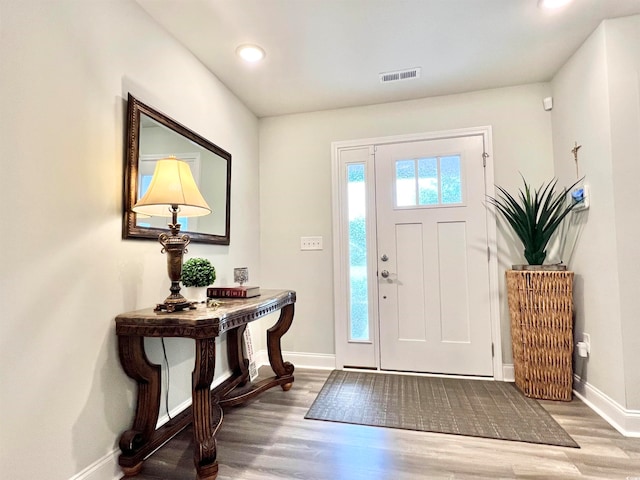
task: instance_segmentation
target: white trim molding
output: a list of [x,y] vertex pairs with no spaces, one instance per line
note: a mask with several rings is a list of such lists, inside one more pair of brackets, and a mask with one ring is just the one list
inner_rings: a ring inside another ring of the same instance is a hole
[[[579,375],[574,375],[573,391],[575,395],[596,413],[600,416],[619,432],[626,437],[640,437],[640,410],[628,410],[621,406],[607,395],[595,387],[583,381]],[[515,382],[514,364],[503,364],[503,373],[504,381]]]
[[119,480],[123,475],[117,460],[120,453],[119,447],[112,451],[69,479],[70,480]]
[[[336,368],[336,359],[334,354],[307,353],[299,352],[283,352],[283,357],[286,361],[290,361],[295,367],[319,369],[324,370],[332,370]],[[262,365],[268,365],[268,356],[265,349],[264,354],[266,358],[266,362],[259,364]]]
[[[473,136],[482,136],[485,156],[485,194],[495,195],[492,142],[492,127],[488,125],[465,128],[332,142],[332,192],[334,291],[334,309],[336,357],[335,364],[340,367],[346,365],[380,368],[379,341],[377,312],[376,308],[371,308],[370,329],[372,335],[369,342],[353,342],[348,339],[348,320],[345,313],[349,311],[346,284],[348,277],[345,229],[344,193],[345,191],[343,166],[350,163],[365,164],[366,178],[374,179],[373,150],[375,146],[418,141]],[[488,277],[490,288],[490,300],[491,339],[495,347],[493,361],[493,379],[504,380],[503,374],[501,341],[502,335],[500,320],[499,278],[496,218],[487,214],[486,223],[489,254]],[[370,278],[374,278],[377,268],[375,215],[367,220],[367,228],[368,262]],[[372,189],[367,190],[367,207],[369,211],[375,211],[375,197]],[[370,300],[377,297],[377,284],[372,281],[369,292]]]
[[503,372],[503,376],[502,380],[506,382],[515,382],[515,374],[514,365],[512,364],[503,364],[502,371]]
[[621,406],[607,395],[595,387],[584,381],[577,375],[574,375],[574,391],[575,395],[623,435],[626,437],[640,437],[640,410],[629,410]]
[[[293,352],[283,351],[282,353],[284,361],[289,361],[297,368],[304,368],[324,370],[332,370],[336,368],[336,356],[333,354],[307,353],[303,352]],[[265,366],[269,366],[268,350],[264,349],[254,353],[254,357],[257,367]]]
[[[68,480],[118,480],[124,477],[118,462],[118,458],[120,454],[120,450],[117,446],[114,450],[87,467]],[[169,421],[169,416],[174,417],[191,406],[192,402],[191,396],[185,401],[171,409],[170,414],[164,413],[159,416],[156,428],[158,428]],[[211,388],[214,388],[222,383],[232,372],[228,370],[213,381]]]

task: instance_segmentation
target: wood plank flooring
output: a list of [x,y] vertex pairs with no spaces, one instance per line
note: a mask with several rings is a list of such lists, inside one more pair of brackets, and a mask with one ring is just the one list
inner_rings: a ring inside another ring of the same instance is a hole
[[[509,479],[547,480],[564,479],[640,480],[640,439],[623,437],[578,399],[568,402],[540,402],[577,442],[581,449],[528,444],[524,443],[307,420],[303,418],[328,376],[328,371],[296,369],[294,387],[288,392],[273,388],[245,406],[227,409],[218,439],[219,480],[263,480],[286,479],[320,480]],[[142,472],[131,480],[182,480],[194,478],[192,430],[187,428],[146,460]]]

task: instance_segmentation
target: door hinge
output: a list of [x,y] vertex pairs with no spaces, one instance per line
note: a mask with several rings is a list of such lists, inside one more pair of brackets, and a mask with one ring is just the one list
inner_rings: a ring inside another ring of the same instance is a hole
[[486,167],[487,159],[489,156],[489,154],[485,152],[484,151],[482,155],[483,159],[483,167]]
[[491,353],[493,359],[495,356],[495,351],[494,344],[492,341],[491,346]]
[[490,261],[491,251],[490,252],[490,248],[488,245],[487,250],[487,257],[488,261]]

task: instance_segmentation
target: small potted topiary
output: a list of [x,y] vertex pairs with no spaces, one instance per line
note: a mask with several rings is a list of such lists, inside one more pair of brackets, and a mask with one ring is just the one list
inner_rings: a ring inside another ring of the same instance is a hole
[[209,260],[202,258],[192,258],[185,261],[182,268],[181,281],[184,287],[186,287],[187,293],[190,297],[195,297],[190,300],[197,301],[202,301],[206,299],[206,287],[214,283],[216,276],[215,267],[211,264]]

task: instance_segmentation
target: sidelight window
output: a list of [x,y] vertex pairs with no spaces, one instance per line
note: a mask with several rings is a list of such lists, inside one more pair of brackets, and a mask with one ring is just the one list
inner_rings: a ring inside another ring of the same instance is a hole
[[365,164],[347,164],[348,237],[349,253],[349,332],[350,340],[361,341],[370,341],[369,327],[368,298],[367,253],[366,222],[366,197]]

